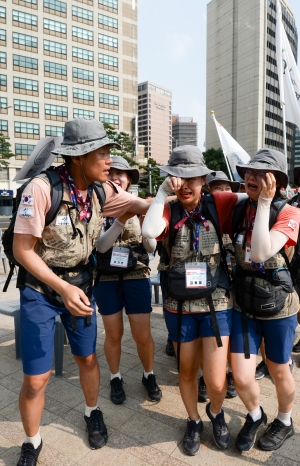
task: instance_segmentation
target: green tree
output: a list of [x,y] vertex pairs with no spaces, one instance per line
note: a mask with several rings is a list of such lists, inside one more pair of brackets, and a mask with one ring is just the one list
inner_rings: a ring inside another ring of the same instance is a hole
[[11,148],[10,150],[11,144],[8,142],[9,138],[4,136],[1,132],[0,134],[0,167],[3,166],[7,167],[9,164],[8,159],[16,155],[11,151]]
[[[139,180],[139,185],[141,189],[139,196],[143,198],[145,197],[145,193],[149,191],[149,165],[151,165],[151,168],[159,166],[159,165],[154,159],[150,158],[149,158],[146,166],[142,165],[140,165],[141,173],[140,182]],[[152,180],[152,192],[155,194],[165,178],[161,177],[160,176],[160,172],[159,168],[155,168],[151,170]]]
[[209,149],[205,152],[203,154],[205,161],[206,164],[209,169],[216,171],[223,171],[229,177],[230,177],[228,171],[223,152],[221,148],[217,149],[216,149],[210,148],[212,149]]

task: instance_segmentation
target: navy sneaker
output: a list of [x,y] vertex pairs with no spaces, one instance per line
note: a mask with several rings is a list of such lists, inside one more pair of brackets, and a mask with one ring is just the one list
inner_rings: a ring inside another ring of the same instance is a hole
[[110,384],[111,388],[111,400],[114,404],[119,405],[124,403],[126,399],[126,395],[124,390],[123,387],[123,379],[118,378],[120,377],[116,377],[111,380]]
[[175,352],[174,348],[173,343],[170,339],[167,339],[166,350],[166,354],[169,356],[175,356]]
[[86,430],[88,433],[88,438],[91,449],[98,449],[104,447],[107,442],[108,438],[107,429],[104,423],[103,417],[103,413],[101,411],[99,407],[91,412],[90,417],[84,416],[85,421],[87,425]]
[[237,437],[236,442],[236,448],[242,452],[246,452],[251,450],[255,443],[256,438],[259,427],[263,424],[267,424],[267,417],[262,408],[261,409],[262,415],[260,419],[254,422],[251,416],[247,414],[245,422]]
[[198,388],[198,402],[202,402],[200,403],[207,402],[208,400],[207,392],[206,389],[206,385],[203,377],[202,375],[199,379]]
[[277,417],[267,428],[262,437],[259,439],[258,444],[261,449],[267,451],[271,451],[280,448],[286,439],[294,435],[294,431],[293,424],[291,418],[291,425],[287,426],[280,421]]
[[183,450],[185,454],[189,456],[193,456],[197,455],[200,449],[200,435],[203,431],[203,424],[201,419],[199,423],[195,421],[189,419],[188,418],[186,431],[183,440]]
[[227,381],[227,389],[226,398],[233,398],[237,396],[237,393],[235,389],[234,384],[232,372],[228,372],[226,375]]
[[155,401],[159,401],[162,397],[162,392],[156,382],[156,378],[154,374],[149,374],[147,379],[144,375],[143,373],[142,383],[146,388],[148,392],[148,394],[149,400],[155,402]]
[[212,416],[210,409],[211,403],[206,404],[206,412],[212,424],[213,430],[213,437],[216,444],[220,449],[225,449],[229,447],[230,441],[230,434],[227,423],[225,422],[224,413],[223,409],[216,417]]
[[41,443],[36,450],[33,445],[34,444],[28,443],[23,443],[23,444],[21,448],[21,452],[19,460],[17,464],[17,466],[34,466],[36,465],[38,461],[38,457],[42,448],[42,440]]
[[260,380],[261,379],[267,375],[269,375],[269,371],[266,363],[263,359],[256,367],[256,371],[255,376],[256,380]]

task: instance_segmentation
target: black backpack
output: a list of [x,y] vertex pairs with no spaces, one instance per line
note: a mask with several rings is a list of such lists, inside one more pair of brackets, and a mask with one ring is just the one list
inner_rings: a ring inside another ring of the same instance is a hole
[[[10,266],[10,270],[2,292],[6,292],[12,276],[14,272],[15,266],[19,266],[19,270],[17,283],[17,287],[22,286],[22,279],[24,279],[26,271],[18,262],[13,255],[13,248],[14,230],[18,208],[22,198],[22,194],[29,183],[34,177],[25,182],[23,185],[18,188],[14,204],[11,221],[7,229],[4,233],[2,239],[2,243],[5,255],[6,255]],[[63,195],[63,184],[61,178],[53,166],[41,173],[46,175],[49,181],[51,189],[50,196],[51,194],[51,206],[45,217],[45,226],[48,226],[55,218],[60,208]],[[99,201],[102,211],[105,203],[106,197],[103,185],[99,182],[94,182],[93,186]],[[74,234],[77,235],[75,227],[72,223]],[[74,208],[73,203],[70,203],[70,205]],[[65,200],[64,203],[68,204]]]

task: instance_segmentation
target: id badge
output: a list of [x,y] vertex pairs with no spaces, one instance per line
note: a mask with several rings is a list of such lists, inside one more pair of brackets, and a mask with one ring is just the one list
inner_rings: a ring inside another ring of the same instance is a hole
[[186,284],[186,288],[205,288],[207,285],[207,264],[204,262],[194,262],[192,263],[186,263],[185,266]]
[[56,223],[57,226],[60,226],[64,225],[68,226],[72,224],[71,223],[69,215],[64,215],[66,216],[57,216]]
[[230,252],[227,252],[226,257],[226,261],[227,265],[229,265],[230,267],[231,263],[231,256]]
[[113,247],[111,256],[111,260],[110,265],[113,266],[126,268],[128,265],[129,255],[129,251],[127,248],[119,247]]
[[236,244],[238,244],[242,245],[243,243],[244,236],[240,234],[239,234],[236,239]]
[[251,256],[251,248],[250,246],[246,246],[245,251],[245,263],[251,264],[252,263]]

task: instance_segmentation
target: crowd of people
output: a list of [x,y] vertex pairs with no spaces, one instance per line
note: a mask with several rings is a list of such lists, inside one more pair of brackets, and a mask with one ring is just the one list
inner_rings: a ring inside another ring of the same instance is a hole
[[[100,371],[96,355],[97,309],[101,315],[105,331],[104,350],[110,372],[111,401],[120,406],[126,399],[120,367],[124,307],[143,368],[141,379],[148,400],[159,402],[163,395],[154,375],[154,343],[151,334],[151,289],[148,254],[160,248],[160,273],[167,341],[166,354],[176,354],[180,392],[188,417],[183,443],[184,454],[194,456],[199,452],[203,423],[198,412],[198,401],[207,401],[206,414],[211,422],[213,439],[220,449],[227,449],[230,443],[230,434],[222,406],[225,398],[239,396],[248,413],[234,444],[240,452],[247,452],[254,446],[260,426],[267,425],[257,444],[263,450],[275,450],[295,433],[291,416],[295,389],[292,373],[294,362],[291,356],[292,350],[300,352],[300,341],[293,348],[299,305],[293,259],[298,240],[300,213],[297,195],[290,203],[282,190],[288,187],[285,155],[272,149],[260,149],[247,165],[236,165],[243,183],[230,181],[225,174],[207,168],[201,151],[195,146],[180,146],[172,151],[168,165],[161,167],[168,175],[155,196],[144,200],[129,193],[130,185],[139,182],[139,172],[120,156],[110,156],[110,148],[119,146],[108,138],[101,122],[79,118],[65,122],[63,143],[53,152],[63,157],[65,163],[55,169],[62,185],[63,195],[59,208],[48,225],[45,218],[51,207],[51,183],[45,174],[34,177],[24,189],[15,219],[13,252],[24,272],[19,280],[21,311],[21,341],[24,378],[19,403],[25,434],[18,466],[34,466],[43,447],[39,427],[45,400],[45,390],[51,374],[55,325],[55,318],[59,315],[65,328],[72,353],[77,364],[86,405],[84,415],[90,448],[97,449],[107,444],[108,436],[101,409],[97,404],[100,382]],[[269,373],[274,381],[278,403],[278,414],[269,424],[260,400],[258,379]],[[95,183],[103,183],[106,201],[103,206],[95,188]],[[263,359],[257,367],[255,358],[260,348]],[[299,172],[295,181],[299,186]]]

